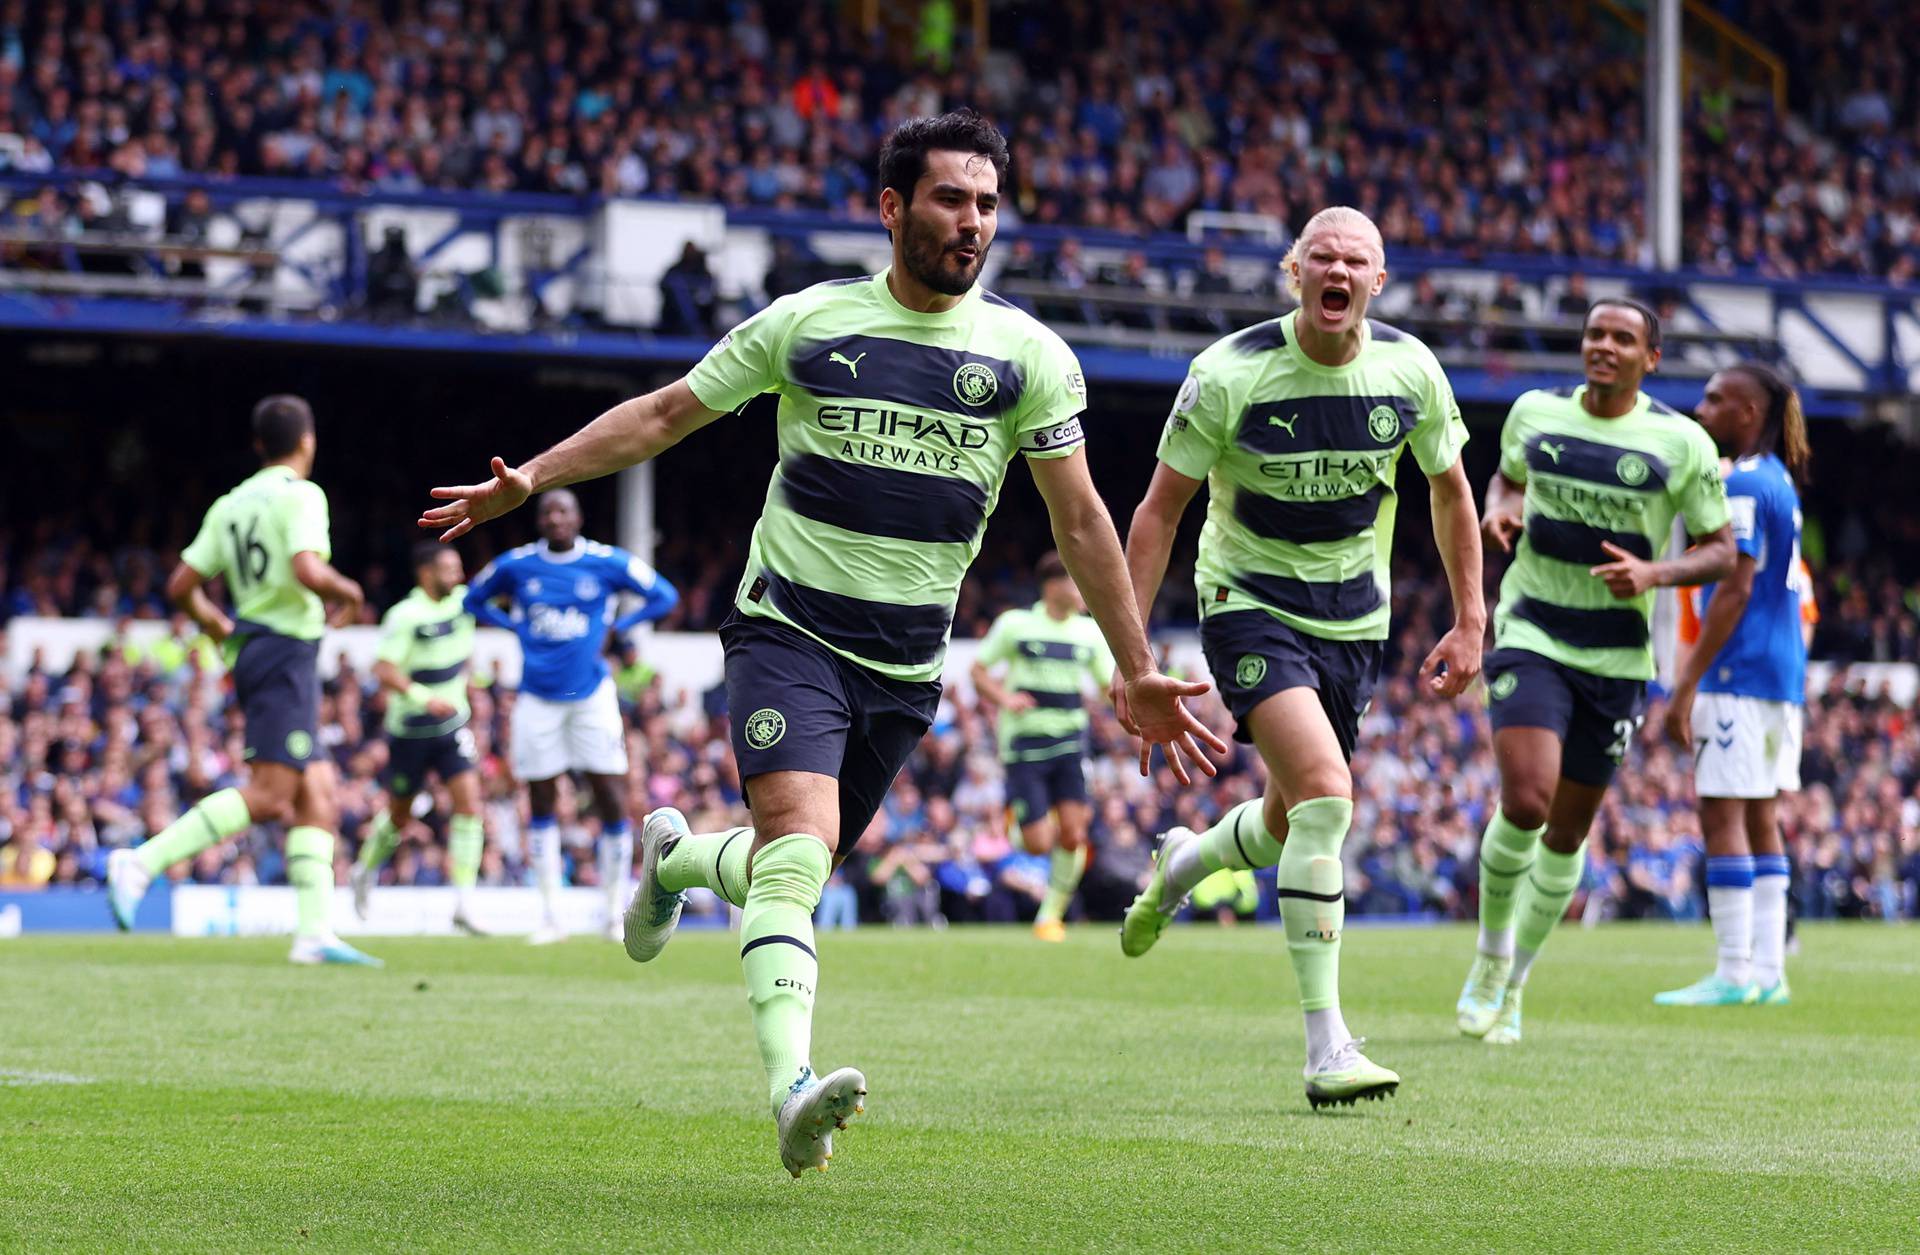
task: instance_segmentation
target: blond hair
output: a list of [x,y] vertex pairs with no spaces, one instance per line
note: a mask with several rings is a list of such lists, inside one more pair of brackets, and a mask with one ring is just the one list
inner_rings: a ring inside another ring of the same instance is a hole
[[1302,297],[1302,289],[1296,270],[1307,241],[1318,231],[1328,229],[1350,229],[1370,236],[1379,266],[1384,269],[1386,262],[1383,238],[1376,224],[1362,212],[1349,206],[1332,206],[1320,210],[1310,218],[1290,247],[1281,263],[1287,292],[1297,301]]

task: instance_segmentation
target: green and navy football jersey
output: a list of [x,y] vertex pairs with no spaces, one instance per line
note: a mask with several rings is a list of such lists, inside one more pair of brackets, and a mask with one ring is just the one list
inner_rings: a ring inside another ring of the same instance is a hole
[[1630,413],[1613,419],[1594,417],[1581,406],[1584,386],[1568,391],[1530,390],[1515,401],[1501,435],[1501,472],[1525,488],[1524,531],[1503,581],[1495,618],[1495,646],[1528,650],[1592,675],[1647,681],[1656,674],[1649,625],[1655,601],[1653,589],[1630,601],[1617,600],[1590,567],[1615,560],[1600,548],[1606,540],[1643,559],[1655,559],[1668,542],[1676,515],[1695,538],[1715,532],[1728,523],[1729,513],[1715,445],[1697,422],[1642,393]]
[[400,693],[390,693],[385,720],[386,731],[395,736],[416,737],[443,735],[464,726],[470,714],[467,690],[467,670],[474,648],[475,621],[463,608],[466,590],[464,584],[436,602],[416,586],[408,596],[393,606],[383,618],[376,657],[394,665],[410,683],[423,685],[432,697],[449,703],[456,713],[443,720],[426,713],[425,704]]
[[324,632],[325,614],[321,598],[296,579],[291,560],[299,552],[313,552],[325,560],[331,555],[328,502],[322,488],[281,464],[261,469],[214,503],[181,558],[206,580],[225,575],[240,630],[260,629],[299,640],[318,640]]
[[897,680],[930,681],[940,677],[961,579],[975,556],[1013,454],[1042,458],[1069,455],[1081,444],[1085,386],[1076,358],[1061,339],[1025,312],[977,287],[944,313],[912,312],[892,297],[884,271],[873,276],[821,284],[781,298],[725,335],[687,377],[696,398],[713,410],[734,410],[761,392],[777,392],[780,464],[773,475],[736,601],[739,612],[785,622],[860,665]]
[[1204,616],[1259,608],[1306,634],[1337,640],[1385,639],[1388,633],[1388,567],[1396,506],[1395,469],[1403,449],[1411,445],[1420,468],[1430,476],[1446,472],[1458,459],[1468,436],[1450,385],[1436,358],[1419,339],[1370,319],[1362,349],[1352,362],[1332,367],[1315,362],[1298,347],[1291,313],[1219,340],[1195,358],[1162,433],[1157,457],[1176,472],[1208,483],[1210,497],[1196,564],[1196,583]]
[[1006,666],[1002,682],[1007,690],[1028,693],[1035,705],[1024,711],[1001,710],[998,721],[1000,757],[1004,763],[1039,761],[1081,751],[1090,719],[1082,696],[1089,678],[1103,691],[1114,673],[1115,661],[1095,622],[1086,614],[1075,614],[1062,621],[1052,617],[1041,602],[1030,607],[1009,610],[996,619],[982,641],[976,660],[986,667]]

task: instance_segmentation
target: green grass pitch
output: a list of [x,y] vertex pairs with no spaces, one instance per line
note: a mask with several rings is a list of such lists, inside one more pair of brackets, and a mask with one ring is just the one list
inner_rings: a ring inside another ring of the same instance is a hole
[[1375,1057],[1406,1078],[1396,1099],[1311,1114],[1301,1092],[1299,1023],[1280,932],[1178,928],[1146,959],[1123,961],[1111,927],[1077,927],[1061,947],[1006,930],[866,931],[825,936],[815,1064],[862,1066],[873,1088],[867,1115],[838,1137],[832,1172],[792,1180],[779,1168],[732,939],[717,933],[685,933],[648,969],[601,941],[532,950],[516,939],[384,941],[385,971],[292,969],[282,941],[30,938],[0,943],[0,1251],[80,1250],[1079,1250],[1913,1249],[1920,1177],[1920,961],[1910,929],[1809,926],[1788,1009],[1656,1010],[1649,995],[1702,974],[1712,945],[1705,929],[1621,926],[1555,935],[1529,988],[1525,1044],[1501,1051],[1456,1036],[1450,1010],[1472,946],[1466,929],[1350,931],[1345,951],[1346,1014]]

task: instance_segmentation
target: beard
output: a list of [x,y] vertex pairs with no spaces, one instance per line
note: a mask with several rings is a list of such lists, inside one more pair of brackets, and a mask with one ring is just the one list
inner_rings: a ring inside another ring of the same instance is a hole
[[945,240],[937,229],[918,223],[910,212],[906,216],[903,262],[909,275],[916,281],[943,295],[956,297],[965,295],[976,283],[987,254],[987,245],[983,242],[976,243],[977,254],[971,263],[963,263],[949,250],[957,242]]

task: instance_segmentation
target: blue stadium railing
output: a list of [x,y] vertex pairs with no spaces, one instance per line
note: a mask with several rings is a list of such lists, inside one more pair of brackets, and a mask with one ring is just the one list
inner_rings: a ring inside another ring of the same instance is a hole
[[[325,321],[310,317],[237,316],[215,320],[187,316],[177,301],[71,294],[48,300],[0,272],[0,328],[121,334],[186,333],[256,341],[461,353],[480,352],[630,361],[668,368],[691,363],[709,347],[707,336],[659,336],[642,330],[606,329],[583,320],[505,333],[423,323],[373,323],[356,313],[366,285],[369,250],[356,217],[378,209],[452,211],[457,223],[448,234],[497,235],[506,221],[529,214],[587,220],[607,204],[602,198],[470,191],[354,193],[299,180],[122,179],[98,172],[0,173],[0,201],[14,200],[50,185],[70,191],[86,183],[156,192],[173,199],[200,188],[217,211],[274,198],[304,202],[341,227],[345,250],[337,272],[323,277],[334,316]],[[1618,265],[1526,256],[1481,256],[1396,250],[1391,263],[1397,283],[1431,271],[1512,274],[1533,285],[1574,273],[1678,299],[1710,333],[1717,325],[1695,293],[1749,294],[1775,325],[1791,317],[1803,343],[1841,375],[1839,383],[1803,379],[1808,412],[1820,417],[1859,417],[1873,399],[1910,395],[1910,371],[1920,371],[1920,352],[1909,365],[1902,343],[1920,343],[1920,306],[1914,290],[1836,276],[1788,280],[1689,271],[1657,272]],[[1002,245],[1024,236],[1044,255],[1071,237],[1088,250],[1142,252],[1151,266],[1173,271],[1194,268],[1209,245],[1242,262],[1277,265],[1281,249],[1232,239],[1197,243],[1169,234],[1140,238],[1093,230],[1025,225],[1003,233]],[[1192,349],[1077,345],[1088,378],[1097,383],[1175,387]],[[814,213],[730,208],[726,223],[810,247],[819,236],[878,231],[874,224]],[[1566,374],[1512,369],[1495,360],[1485,366],[1448,362],[1462,401],[1499,404],[1530,387],[1564,384]],[[576,275],[591,260],[584,249],[547,270],[518,277],[531,294],[557,279]],[[1672,403],[1690,406],[1699,393],[1698,381],[1655,379],[1650,389]],[[1827,307],[1837,302],[1851,307],[1843,320]]]

